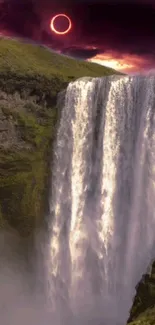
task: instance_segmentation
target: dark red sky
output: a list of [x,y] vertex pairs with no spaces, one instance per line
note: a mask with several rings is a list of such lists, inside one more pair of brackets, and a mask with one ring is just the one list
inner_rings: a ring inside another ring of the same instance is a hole
[[[53,49],[79,58],[88,59],[104,64],[110,65],[115,67],[119,70],[123,70],[129,72],[147,72],[155,68],[155,0],[144,0],[138,1],[130,0],[106,0],[69,0],[15,0],[0,0],[0,32],[6,34],[17,35],[21,37],[25,37],[39,42],[47,44]],[[49,27],[51,18],[59,12],[63,12],[69,15],[73,24],[72,30],[66,35],[62,36],[54,34]]]

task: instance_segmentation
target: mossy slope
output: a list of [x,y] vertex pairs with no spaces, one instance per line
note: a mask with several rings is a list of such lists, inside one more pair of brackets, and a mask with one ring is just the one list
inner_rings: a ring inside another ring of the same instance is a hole
[[[56,134],[56,130],[58,115],[57,113],[56,102],[58,92],[65,88],[69,81],[85,76],[95,77],[118,74],[115,70],[97,65],[92,63],[75,60],[53,53],[42,47],[23,43],[16,40],[10,40],[1,38],[0,41],[0,148],[0,228],[14,229],[21,237],[27,238],[44,222],[45,210],[47,203],[48,181],[50,173],[52,148],[52,143]],[[155,287],[147,280],[142,291],[138,290],[131,312],[131,320],[130,325],[155,325],[154,293]],[[2,129],[5,124],[6,127]]]
[[94,77],[108,75],[117,73],[115,70],[97,65],[92,63],[79,61],[54,53],[43,47],[25,43],[17,40],[0,38],[0,141],[0,221],[1,227],[8,226],[14,228],[23,236],[27,236],[37,228],[44,219],[45,211],[45,205],[48,181],[50,170],[49,170],[52,148],[52,142],[56,133],[57,115],[56,102],[59,91],[66,88],[69,81],[84,76],[90,76]]
[[150,273],[143,276],[142,280],[140,282],[137,286],[137,291],[130,314],[130,316],[129,320],[133,322],[129,323],[131,325],[136,325],[140,324],[145,325],[155,325],[155,261],[152,265]]
[[73,59],[63,55],[58,54],[47,49],[41,46],[36,46],[15,40],[0,38],[0,71],[6,72],[8,71],[13,74],[24,75],[35,76],[39,75],[51,79],[52,75],[62,77],[65,81],[67,80],[74,79],[85,76],[95,77],[96,76],[102,76],[114,74],[122,74],[113,69],[105,67],[97,64]]
[[9,225],[18,231],[21,235],[29,235],[37,226],[42,220],[44,213],[45,196],[48,177],[47,173],[52,140],[53,140],[54,136],[56,121],[56,109],[48,110],[44,107],[37,104],[31,99],[16,101],[16,109],[14,103],[14,95],[11,99],[12,106],[9,105],[9,100],[5,100],[5,106],[0,103],[0,108],[3,113],[3,117],[6,121],[11,119],[11,123],[15,125],[16,136],[10,144],[10,139],[6,142],[7,136],[11,131],[9,128],[5,132],[5,139],[0,145],[0,214],[0,218],[1,226]]
[[137,317],[134,321],[129,323],[129,325],[155,325],[155,307],[153,308],[151,308],[146,310]]

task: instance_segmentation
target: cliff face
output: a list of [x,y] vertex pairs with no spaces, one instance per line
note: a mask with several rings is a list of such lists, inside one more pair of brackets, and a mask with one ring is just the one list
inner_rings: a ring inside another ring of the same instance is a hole
[[27,142],[26,142],[24,138],[22,138],[22,134],[20,131],[20,124],[18,118],[19,114],[27,114],[26,101],[22,100],[19,94],[17,93],[16,93],[12,95],[8,95],[4,92],[0,90],[0,149],[3,150],[32,150],[32,144]]
[[[94,76],[106,75],[115,73],[112,69],[103,69],[97,65],[80,63],[73,60],[63,59],[59,56],[53,55],[45,52],[45,57],[43,50],[29,45],[18,44],[17,42],[8,40],[0,40],[0,139],[0,229],[13,230],[21,238],[26,240],[32,236],[36,229],[40,229],[44,223],[46,211],[48,204],[47,200],[48,194],[48,180],[50,175],[52,150],[52,144],[57,130],[58,110],[56,106],[56,99],[59,92],[64,89],[69,81],[79,77],[87,75]],[[144,310],[155,305],[155,286],[154,282],[155,272],[153,268],[150,278],[144,278],[137,288],[137,294],[131,312],[130,321],[135,320]],[[142,315],[143,319],[139,324],[136,320],[133,324],[153,325],[152,317],[154,309],[150,310],[144,315]],[[26,56],[22,59],[26,52],[29,53],[27,63]],[[57,72],[64,69],[63,73],[56,76]],[[51,66],[53,63],[53,71]]]
[[22,236],[29,236],[38,227],[44,222],[45,208],[47,205],[47,188],[50,170],[49,166],[51,162],[52,146],[52,142],[56,133],[57,110],[56,107],[57,96],[60,91],[66,88],[69,81],[85,75],[96,76],[113,74],[117,72],[112,69],[89,63],[75,60],[53,53],[42,47],[29,44],[15,40],[11,40],[0,38],[0,226],[12,228]]
[[52,141],[55,133],[56,119],[56,107],[48,107],[46,102],[40,104],[36,102],[36,97],[29,96],[24,98],[17,92],[11,94],[1,91],[0,94],[0,220],[1,226],[12,227],[22,235],[27,236],[42,222],[44,213],[45,203],[45,195],[48,181],[47,172]]
[[[154,325],[155,323],[155,261],[150,267],[148,274],[145,274],[137,285],[136,290],[136,294],[130,314],[129,320],[129,323],[133,325],[139,325],[137,324],[146,325]],[[134,322],[130,323],[132,320]]]

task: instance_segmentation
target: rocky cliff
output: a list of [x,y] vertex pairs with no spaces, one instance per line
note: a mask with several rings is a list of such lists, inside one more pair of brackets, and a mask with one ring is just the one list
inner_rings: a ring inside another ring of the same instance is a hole
[[[48,181],[51,169],[52,145],[57,130],[58,112],[56,104],[57,94],[67,86],[68,82],[82,76],[100,76],[117,73],[116,71],[90,63],[80,62],[51,53],[46,49],[32,45],[21,43],[15,40],[10,40],[0,39],[0,229],[12,230],[17,234],[20,239],[20,243],[25,242],[30,242],[36,230],[41,228],[45,222],[45,216],[48,211],[48,203],[47,199],[49,186]],[[153,308],[155,304],[155,267],[153,266],[150,276],[144,276],[137,288],[137,294],[131,312],[129,321],[134,321],[130,324],[139,325],[137,324],[150,325],[155,324],[155,309]]]
[[22,236],[28,236],[43,222],[47,197],[48,180],[50,171],[49,167],[52,151],[52,142],[56,133],[57,111],[56,106],[57,94],[63,89],[65,89],[69,81],[85,75],[95,76],[113,74],[117,72],[112,69],[103,68],[98,65],[74,60],[51,52],[41,46],[36,46],[15,40],[5,39],[1,38],[0,41],[0,225],[13,228]]

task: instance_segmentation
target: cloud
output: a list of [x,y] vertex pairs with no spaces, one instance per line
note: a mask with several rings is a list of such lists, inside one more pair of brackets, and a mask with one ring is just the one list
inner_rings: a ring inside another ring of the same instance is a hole
[[89,61],[104,65],[129,74],[138,73],[146,73],[146,71],[149,73],[153,73],[153,71],[152,67],[155,66],[155,59],[153,56],[149,55],[144,56],[140,56],[133,54],[126,53],[122,54],[112,51],[114,52],[106,52],[103,54],[99,54],[89,60]]
[[[44,0],[0,0],[0,32],[6,34],[16,35],[21,37],[30,39],[47,45],[52,49],[77,58],[85,59],[89,59],[105,53],[115,53],[121,61],[121,55],[127,55],[132,57],[136,56],[141,57],[144,65],[146,61],[154,67],[155,49],[155,5],[152,0],[144,1],[133,0],[121,1],[117,0],[113,1],[96,0],[75,0],[74,2],[69,0],[54,1]],[[53,16],[59,12],[63,12],[69,15],[72,21],[73,26],[71,32],[63,37],[52,33],[50,26],[50,21]]]
[[100,53],[100,50],[96,48],[90,47],[91,48],[75,47],[77,46],[73,47],[65,48],[62,50],[63,54],[70,55],[76,58],[82,59],[86,59],[91,58],[95,56],[99,53]]

